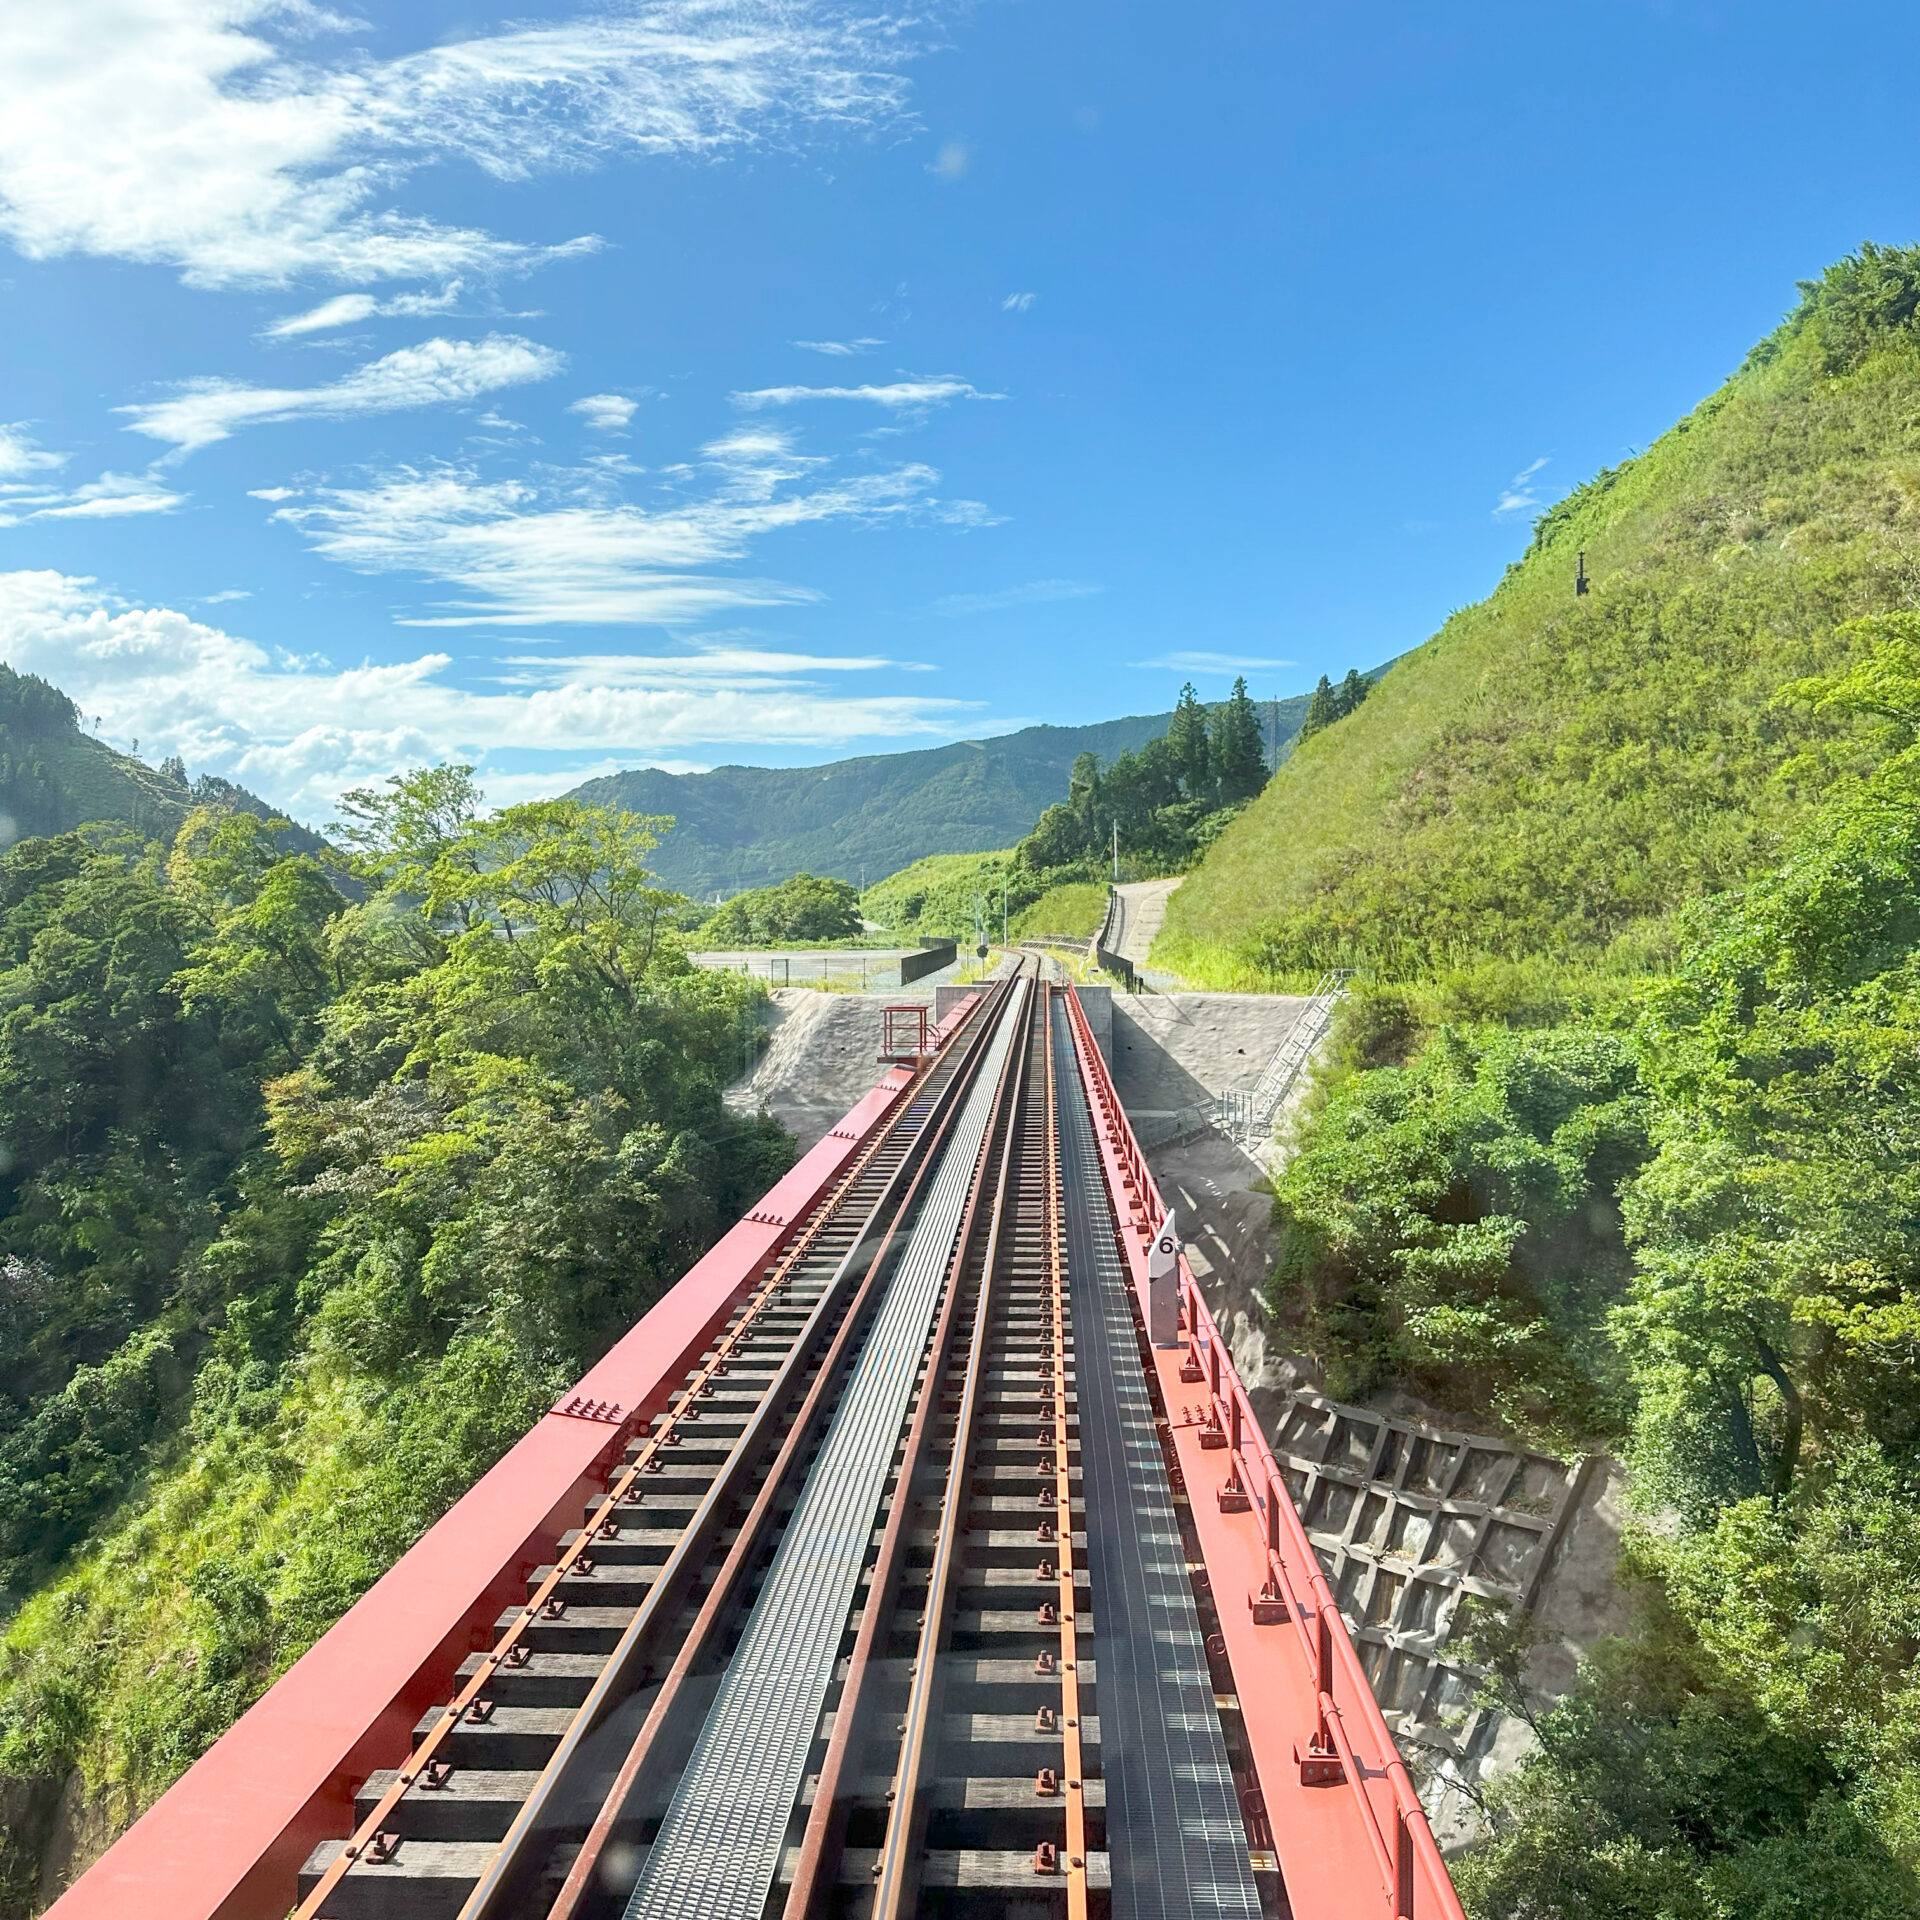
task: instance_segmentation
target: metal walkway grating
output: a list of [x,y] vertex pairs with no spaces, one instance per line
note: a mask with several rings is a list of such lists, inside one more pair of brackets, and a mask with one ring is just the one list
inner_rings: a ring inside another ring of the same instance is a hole
[[1091,1579],[1097,1615],[1098,1704],[1114,1920],[1215,1920],[1224,1915],[1256,1920],[1261,1911],[1150,1398],[1138,1359],[1125,1272],[1114,1240],[1093,1132],[1064,1016],[1054,1021],[1063,1193],[1076,1352],[1079,1426]]
[[945,1280],[1005,1057],[1021,1023],[1004,1019],[953,1131],[913,1229],[702,1731],[626,1909],[626,1920],[759,1920],[772,1888],[918,1373]]

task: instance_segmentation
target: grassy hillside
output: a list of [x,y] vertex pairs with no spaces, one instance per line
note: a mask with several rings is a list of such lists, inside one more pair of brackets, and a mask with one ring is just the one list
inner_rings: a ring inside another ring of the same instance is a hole
[[[1740,883],[1778,858],[1784,839],[1847,756],[1855,725],[1777,698],[1787,682],[1844,664],[1850,649],[1835,627],[1861,614],[1911,605],[1920,553],[1920,343],[1904,328],[1849,347],[1808,306],[1787,322],[1730,381],[1636,460],[1595,478],[1542,519],[1532,546],[1487,600],[1454,616],[1427,645],[1405,657],[1360,710],[1303,743],[1175,897],[1155,958],[1198,979],[1246,984],[1346,963],[1423,976],[1486,960],[1540,957],[1636,967],[1664,947],[1671,910],[1688,896]],[[1576,559],[1583,549],[1592,592],[1575,595]]]
[[[1087,751],[1107,762],[1164,734],[1171,716],[1165,712],[1070,728],[1041,726],[986,740],[788,769],[725,767],[686,776],[639,768],[584,784],[570,797],[677,820],[654,859],[663,880],[698,899],[777,883],[800,871],[861,883],[891,874],[930,854],[966,854],[1007,846],[1029,832],[1045,808],[1066,798],[1072,763]],[[1256,702],[1269,760],[1286,755],[1306,713],[1310,696]]]
[[992,930],[998,931],[1001,881],[1013,858],[1013,848],[990,851],[931,855],[918,860],[867,889],[860,902],[862,916],[902,939],[947,937],[971,939],[974,929],[975,895],[991,900]]
[[[1627,1470],[1626,1631],[1591,1648],[1563,1701],[1542,1699],[1533,1620],[1469,1620],[1464,1648],[1489,1669],[1486,1699],[1530,1720],[1538,1741],[1480,1802],[1485,1837],[1455,1871],[1472,1920],[1920,1920],[1920,1366],[1920,595],[1920,250],[1867,249],[1830,270],[1728,385],[1630,467],[1601,477],[1544,518],[1532,549],[1487,602],[1458,616],[1353,713],[1307,741],[1182,890],[1158,951],[1204,977],[1255,980],[1345,960],[1363,965],[1274,1189],[1280,1251],[1268,1293],[1281,1343],[1313,1357],[1336,1397],[1409,1390],[1452,1421],[1616,1457]],[[1594,591],[1572,591],[1582,548]]]

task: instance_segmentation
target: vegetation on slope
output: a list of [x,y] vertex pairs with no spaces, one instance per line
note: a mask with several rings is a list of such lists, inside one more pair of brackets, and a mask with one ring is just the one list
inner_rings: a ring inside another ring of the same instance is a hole
[[[19,674],[0,663],[0,847],[22,837],[57,835],[93,822],[118,822],[149,836],[171,837],[195,806],[220,805],[270,817],[272,810],[254,794],[211,775],[189,782],[184,765],[175,758],[154,769],[82,732],[78,707],[65,693],[37,676]],[[282,821],[281,844],[292,851],[314,852],[322,845],[317,836]]]
[[1107,909],[1108,889],[1104,883],[1071,880],[1048,887],[1041,895],[1012,918],[1009,931],[1014,939],[1037,936],[1089,939],[1100,929]]
[[802,873],[773,887],[749,891],[735,896],[701,925],[693,937],[706,948],[759,947],[787,944],[821,944],[858,938],[862,931],[858,890],[844,882]]
[[[1164,733],[1120,753],[1108,767],[1090,750],[1074,761],[1065,800],[1047,807],[1030,833],[1008,852],[929,857],[867,890],[861,905],[868,917],[902,934],[972,937],[978,902],[990,933],[998,930],[1003,900],[1011,931],[1091,935],[1101,922],[1113,848],[1129,878],[1182,871],[1267,780],[1260,711],[1238,679],[1228,700],[1208,708],[1187,684]],[[1292,704],[1295,722],[1310,704],[1304,697]]]
[[[1548,955],[1637,970],[1664,950],[1674,909],[1692,895],[1740,884],[1772,864],[1828,779],[1853,764],[1845,720],[1776,699],[1787,681],[1844,666],[1854,652],[1839,628],[1862,614],[1907,604],[1920,531],[1920,342],[1909,320],[1864,333],[1859,311],[1899,310],[1879,283],[1900,277],[1877,254],[1829,276],[1733,379],[1635,461],[1596,477],[1541,519],[1531,548],[1495,592],[1401,662],[1359,710],[1305,740],[1172,901],[1156,957],[1193,978],[1239,983],[1302,978],[1336,963],[1425,978],[1474,961]],[[1592,592],[1575,596],[1576,555],[1584,550]]]
[[1257,713],[1243,679],[1236,679],[1230,699],[1211,709],[1200,706],[1191,683],[1185,685],[1165,733],[1102,768],[1096,755],[1083,753],[1073,765],[1066,801],[1048,807],[1016,852],[1017,861],[1041,886],[1104,876],[1116,847],[1128,878],[1153,877],[1182,870],[1221,833],[1242,806],[1264,787],[1268,776]]
[[[995,933],[999,926],[1002,884],[1012,887],[1013,848],[972,854],[944,854],[927,856],[868,888],[860,898],[861,914],[903,941],[949,938],[971,941],[976,923],[976,899]],[[1010,911],[1017,911],[1037,896],[1036,888],[1009,893]]]
[[[1920,1048],[1920,614],[1858,610],[1909,597],[1896,563],[1912,545],[1900,445],[1920,393],[1920,253],[1867,252],[1831,271],[1676,450],[1670,437],[1635,471],[1549,515],[1540,552],[1570,525],[1594,552],[1639,527],[1634,568],[1596,569],[1598,599],[1520,633],[1536,553],[1495,599],[1313,741],[1238,830],[1262,827],[1285,910],[1210,950],[1254,972],[1349,955],[1373,962],[1341,1018],[1341,1049],[1275,1195],[1283,1242],[1272,1305],[1342,1393],[1407,1385],[1467,1422],[1621,1454],[1644,1523],[1628,1543],[1638,1625],[1590,1653],[1572,1693],[1549,1711],[1527,1696],[1527,1627],[1477,1630],[1492,1700],[1535,1719],[1539,1743],[1487,1796],[1488,1839],[1457,1867],[1468,1910],[1483,1920],[1802,1920],[1920,1915]],[[1427,736],[1448,810],[1381,801],[1393,753],[1414,752],[1415,719],[1393,703],[1423,676],[1443,714]],[[1768,512],[1748,551],[1706,546],[1688,568],[1678,532],[1711,518],[1686,476],[1738,481]],[[1312,860],[1290,867],[1265,810],[1285,793],[1351,802]],[[1638,866],[1577,865],[1582,839],[1633,827]],[[1519,855],[1495,878],[1472,835],[1495,817]],[[1615,619],[1651,638],[1639,662],[1601,646]],[[1191,953],[1232,895],[1220,884],[1184,929]],[[1562,891],[1548,855],[1557,849],[1591,885]],[[1450,674],[1464,655],[1486,681],[1470,702]],[[1514,622],[1506,657],[1485,628],[1496,617]]]
[[655,823],[573,802],[536,803],[479,820],[465,769],[440,769],[355,798],[347,824],[366,901],[351,904],[310,858],[281,854],[270,828],[246,814],[194,813],[169,849],[105,832],[24,842],[0,859],[0,1095],[9,1161],[0,1214],[0,1569],[21,1606],[0,1643],[0,1914],[27,1914],[62,1789],[117,1823],[160,1792],[776,1176],[791,1147],[776,1128],[729,1115],[719,1089],[752,1030],[758,990],[736,976],[693,970],[668,923],[676,902],[646,871]]

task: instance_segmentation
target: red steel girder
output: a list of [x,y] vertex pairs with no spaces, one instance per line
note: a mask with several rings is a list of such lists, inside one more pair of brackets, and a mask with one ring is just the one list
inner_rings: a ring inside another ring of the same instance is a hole
[[[1174,1443],[1253,1758],[1294,1920],[1463,1920],[1461,1907],[1419,1801],[1236,1369],[1183,1255],[1178,1260],[1183,1346],[1151,1350],[1168,1412],[1194,1400],[1197,1370],[1205,1417],[1173,1428]],[[1070,1021],[1110,1196],[1145,1322],[1147,1310],[1147,1251],[1166,1211],[1077,998],[1069,994]]]

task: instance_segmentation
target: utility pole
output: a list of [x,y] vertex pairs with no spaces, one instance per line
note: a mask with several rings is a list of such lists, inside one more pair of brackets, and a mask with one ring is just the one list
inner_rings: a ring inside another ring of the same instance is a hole
[[1116,817],[1113,823],[1112,834],[1112,877],[1114,884],[1118,884],[1120,876],[1119,871],[1118,844],[1118,823]]
[[1588,595],[1589,583],[1584,564],[1584,549],[1578,553],[1575,586],[1576,597]]

